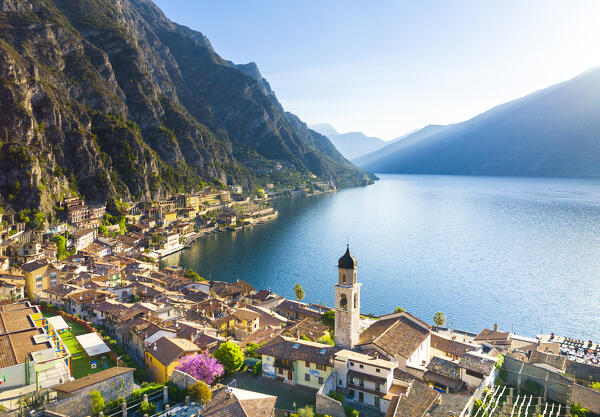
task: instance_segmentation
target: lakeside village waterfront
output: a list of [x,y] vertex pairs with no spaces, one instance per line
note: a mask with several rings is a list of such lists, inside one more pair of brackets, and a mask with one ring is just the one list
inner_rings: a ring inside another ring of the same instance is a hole
[[[4,254],[0,279],[0,410],[8,415],[95,416],[188,415],[209,416],[280,416],[301,415],[414,417],[483,416],[561,416],[600,415],[600,345],[591,340],[573,340],[566,335],[542,334],[533,337],[514,334],[493,324],[475,333],[445,327],[445,314],[436,312],[431,324],[399,307],[381,317],[361,314],[361,285],[357,272],[358,263],[348,247],[337,262],[337,276],[330,277],[335,306],[307,304],[301,281],[294,287],[295,301],[245,282],[206,281],[195,272],[172,266],[159,271],[155,260],[184,247],[204,234],[247,227],[278,216],[266,200],[308,194],[310,190],[279,190],[269,187],[262,195],[251,198],[236,187],[178,196],[163,201],[123,204],[117,213],[107,213],[105,207],[90,207],[74,196],[63,201],[65,221],[33,229],[23,216],[5,213],[2,232]],[[328,183],[314,192],[336,191]]]

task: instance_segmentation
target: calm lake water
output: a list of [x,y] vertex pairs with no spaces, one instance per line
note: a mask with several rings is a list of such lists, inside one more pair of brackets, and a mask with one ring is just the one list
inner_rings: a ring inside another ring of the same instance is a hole
[[276,201],[273,205],[281,212],[278,220],[250,229],[201,239],[191,248],[166,258],[162,265],[179,265],[196,270],[202,276],[216,280],[246,280],[258,289],[265,288],[292,299],[294,283],[301,282],[306,294],[305,301],[333,304],[333,286],[337,280],[337,259],[343,254],[347,241],[359,264],[358,279],[361,283],[362,312],[382,314],[401,306],[429,322],[437,310],[444,311],[451,327],[474,331],[498,323],[502,329],[533,336],[541,331],[558,333],[583,339],[600,339],[600,181],[592,180],[438,176],[383,175],[375,185],[317,196]]

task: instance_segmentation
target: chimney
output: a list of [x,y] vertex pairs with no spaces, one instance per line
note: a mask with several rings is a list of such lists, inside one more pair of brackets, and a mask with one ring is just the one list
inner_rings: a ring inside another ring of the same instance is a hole
[[494,323],[493,329],[494,331],[498,331],[498,327],[497,323]]

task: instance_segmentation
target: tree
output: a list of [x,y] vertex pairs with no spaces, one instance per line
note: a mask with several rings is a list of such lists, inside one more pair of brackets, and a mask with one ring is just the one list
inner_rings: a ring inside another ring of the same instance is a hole
[[213,357],[206,351],[204,352],[185,356],[179,360],[180,365],[176,368],[192,376],[196,379],[211,385],[215,379],[223,375],[224,371],[224,367],[217,359]]
[[98,234],[103,235],[107,235],[108,233],[108,229],[106,225],[102,225],[98,227]]
[[329,327],[330,330],[334,330],[335,324],[335,312],[333,309],[322,314],[321,319],[322,323]]
[[589,409],[582,407],[580,403],[571,402],[570,405],[570,416],[573,417],[585,417],[589,414]]
[[248,358],[259,358],[260,355],[257,354],[257,350],[259,349],[259,345],[255,343],[249,342],[244,351],[245,356]]
[[58,259],[62,259],[66,257],[67,256],[66,245],[66,240],[64,236],[60,235],[56,235],[51,239],[56,243],[57,249],[57,253]]
[[217,350],[215,350],[214,355],[223,366],[227,372],[233,372],[237,370],[242,366],[244,359],[243,353],[238,345],[234,343],[228,341],[228,342],[221,344]]
[[304,291],[301,285],[299,283],[294,286],[294,291],[296,299],[297,297],[298,302],[301,302],[305,295]]
[[191,269],[189,269],[184,273],[184,277],[189,279],[195,282],[201,282],[206,280],[197,273]]
[[589,384],[589,388],[595,391],[600,392],[600,382],[593,382]]
[[92,411],[94,415],[97,415],[105,410],[105,402],[100,391],[96,390],[89,392],[89,394],[92,400]]
[[406,310],[402,307],[399,306],[394,309],[394,313],[398,313],[403,312]]
[[262,373],[262,361],[259,361],[254,365],[253,370],[253,374],[256,376],[260,376]]
[[202,404],[207,404],[211,400],[212,396],[212,392],[210,388],[205,382],[199,381],[190,388],[190,397],[198,401]]
[[442,312],[439,311],[434,314],[433,320],[437,327],[443,326],[446,322],[446,318],[443,312]]

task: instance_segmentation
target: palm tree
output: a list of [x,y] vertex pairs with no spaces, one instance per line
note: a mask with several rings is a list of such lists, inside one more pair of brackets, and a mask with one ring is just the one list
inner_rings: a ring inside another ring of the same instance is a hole
[[300,303],[303,298],[304,298],[305,294],[301,285],[299,283],[294,286],[294,290],[295,296]]
[[434,314],[433,320],[436,325],[437,329],[438,328],[446,323],[446,318],[443,312],[439,311]]

